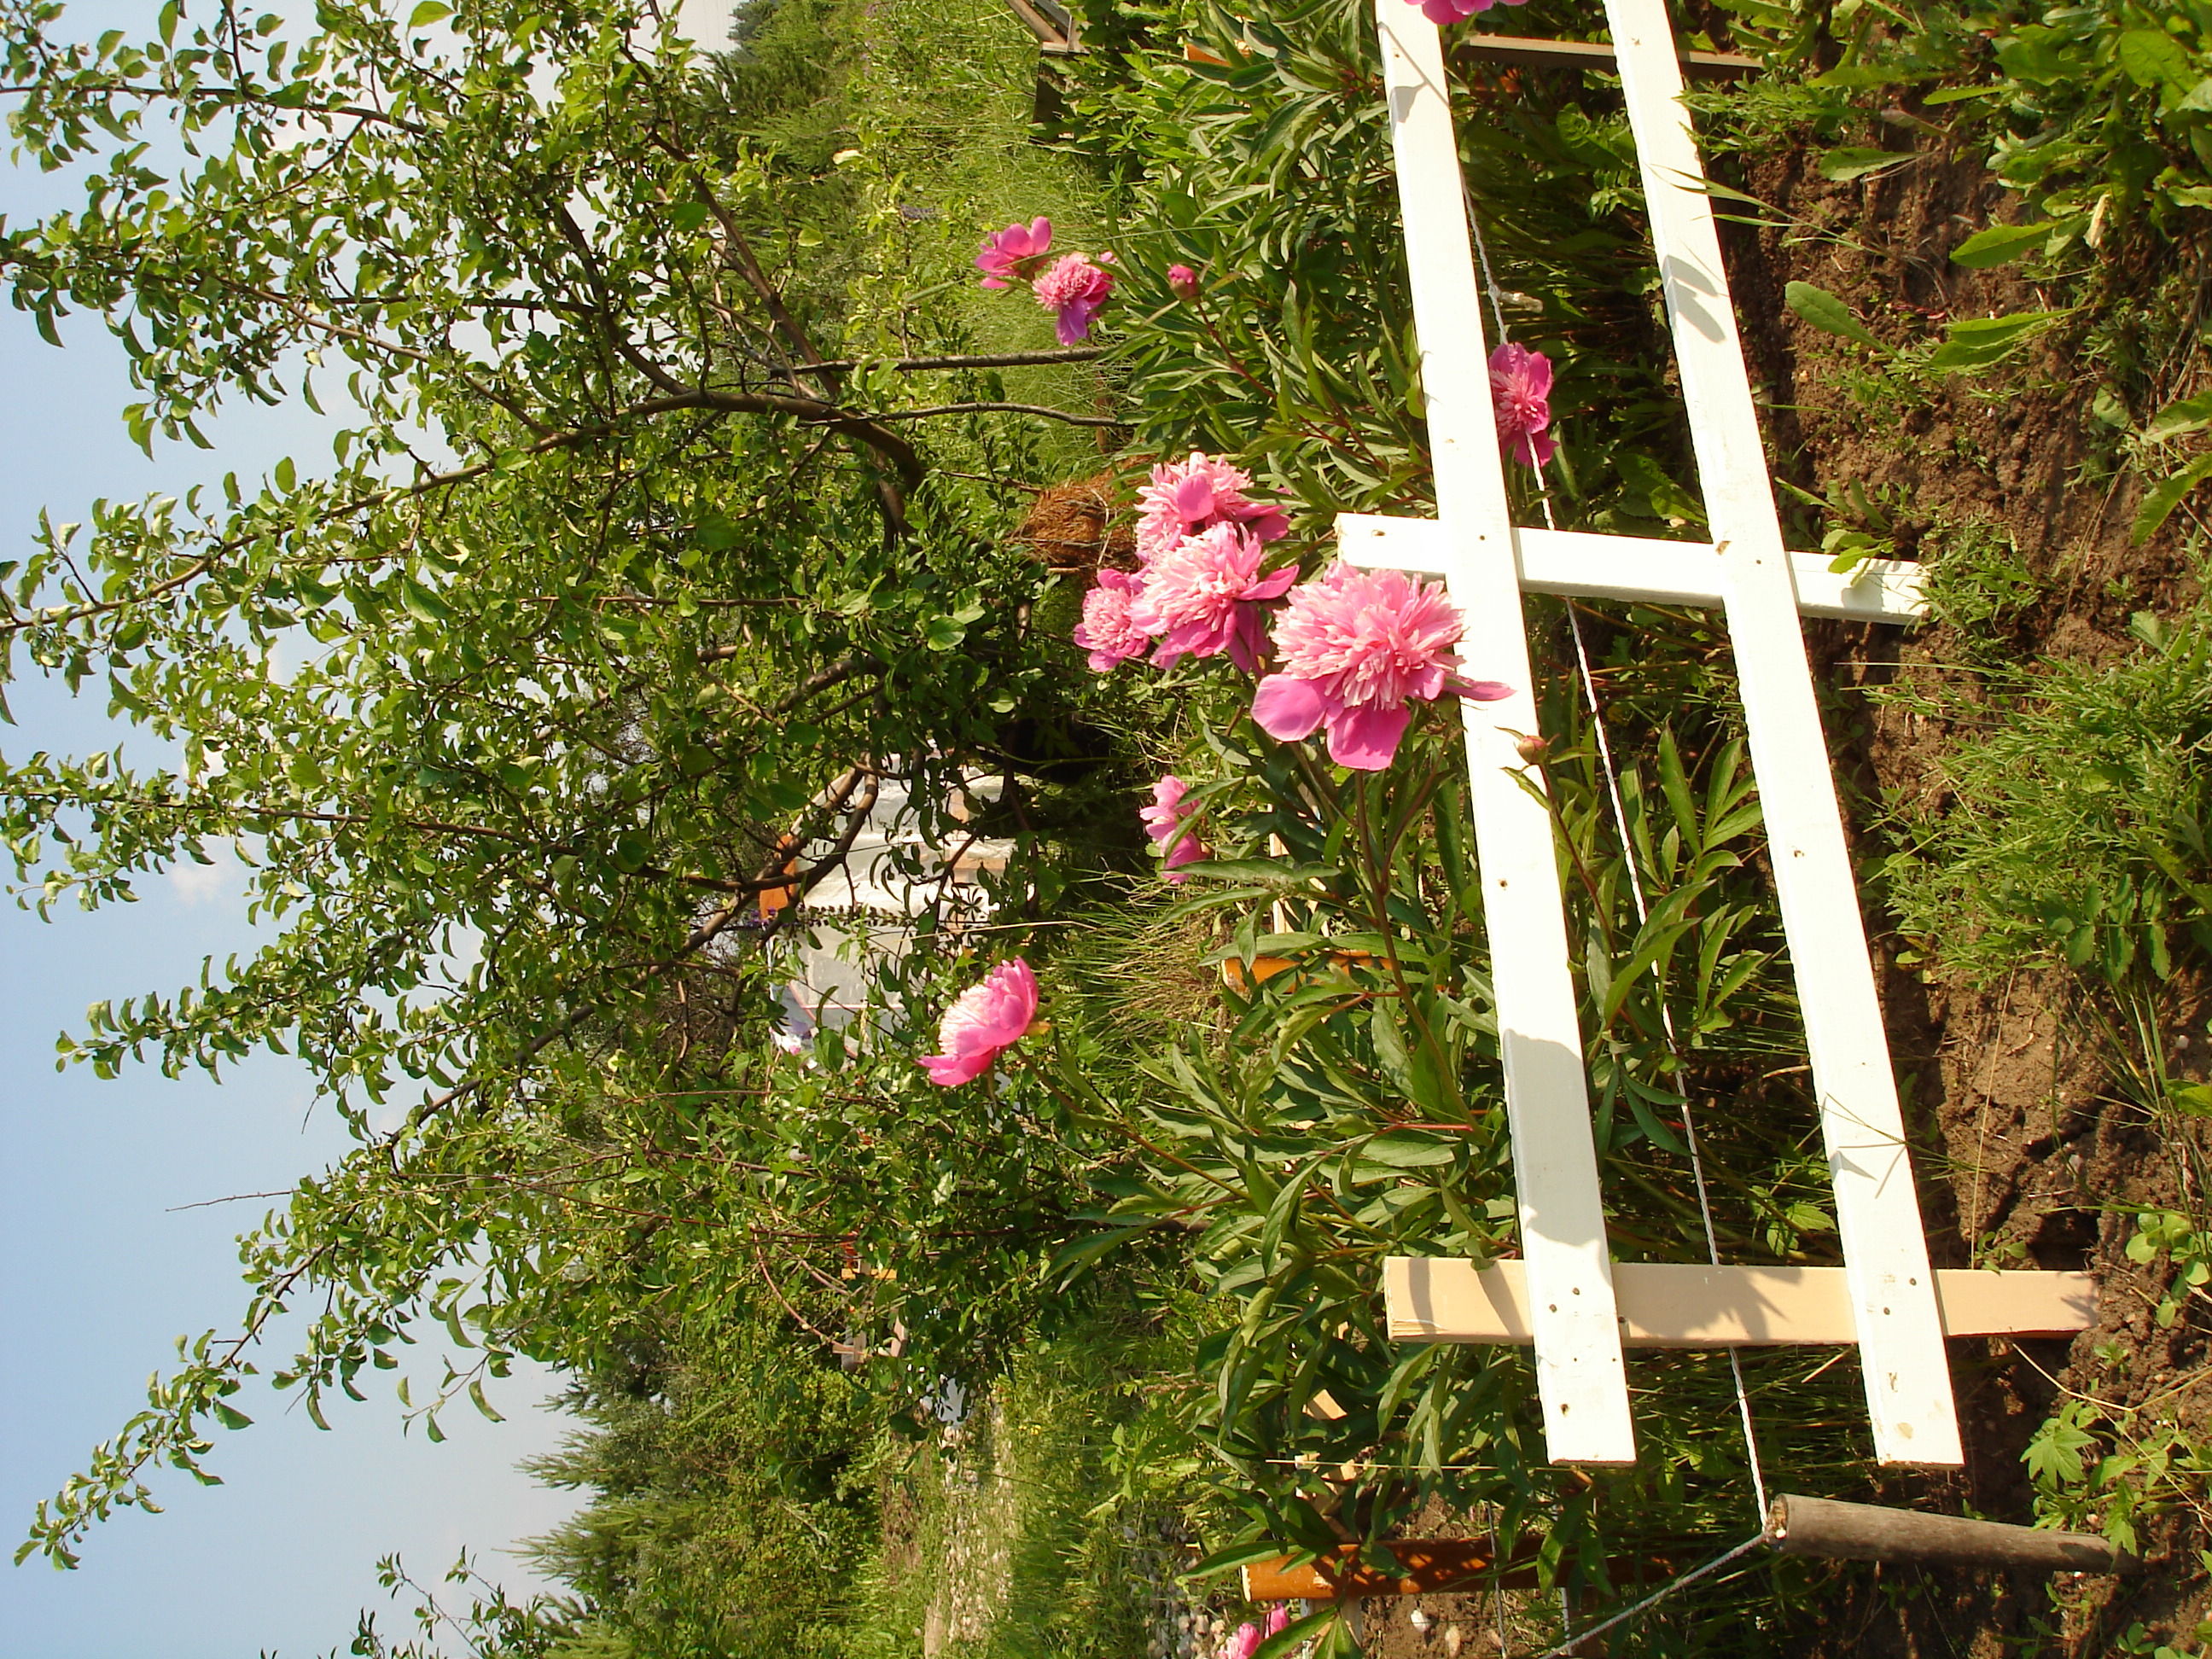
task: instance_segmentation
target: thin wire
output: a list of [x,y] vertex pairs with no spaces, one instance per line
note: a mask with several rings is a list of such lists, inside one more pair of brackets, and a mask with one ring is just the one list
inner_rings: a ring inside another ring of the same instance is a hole
[[[1607,729],[1598,699],[1579,614],[1571,599],[1567,610],[1579,675],[1595,736],[1612,813],[1630,878],[1630,890],[1640,927],[1648,924],[1648,908],[1634,844],[1631,840]],[[1726,1349],[1739,1410],[1757,1518],[1763,1528],[1767,1518],[1768,1501],[1747,1386],[1736,1348]],[[1722,1261],[1693,1111],[1686,1095],[1681,1104],[1682,1120],[1710,1262],[1718,1267]],[[1503,304],[1473,197],[1462,179],[1465,210],[1501,345],[1510,335]],[[1540,501],[1547,529],[1557,529],[1547,479],[1532,449],[1529,459],[1536,477]],[[1669,1049],[1679,1057],[1680,1048],[1658,963],[1651,970],[1661,981],[1660,1010]]]
[[1537,1656],[1535,1659],[1559,1659],[1584,1643],[1632,1619],[1690,1585],[1735,1561],[1767,1540],[1764,1528],[1718,1557],[1680,1576],[1662,1588],[1605,1620],[1575,1635]]

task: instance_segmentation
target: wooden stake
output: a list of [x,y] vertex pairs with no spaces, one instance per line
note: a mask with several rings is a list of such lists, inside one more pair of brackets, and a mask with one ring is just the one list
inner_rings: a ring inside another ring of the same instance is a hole
[[1882,1018],[1769,472],[1723,263],[1664,0],[1606,0],[1710,526],[1723,571],[1723,597],[1784,931],[1799,992],[1878,1457],[1882,1462],[1957,1467],[1963,1460],[1936,1295]]
[[1782,1553],[1830,1559],[1952,1563],[2039,1571],[2129,1574],[2141,1571],[2141,1561],[2100,1536],[1784,1494],[1772,1503],[1767,1529],[1768,1541]]
[[[1407,1570],[1403,1576],[1394,1576],[1357,1564],[1355,1547],[1345,1546],[1322,1564],[1292,1565],[1287,1556],[1256,1563],[1242,1569],[1245,1599],[1258,1601],[1297,1600],[1332,1601],[1474,1592],[1493,1588],[1527,1589],[1539,1586],[1536,1552],[1533,1545],[1510,1559],[1499,1559],[1484,1541],[1455,1540],[1392,1540],[1389,1547]],[[1607,1561],[1608,1577],[1623,1583],[1665,1577],[1672,1570],[1671,1558],[1655,1555]]]
[[1493,988],[1539,1392],[1547,1453],[1553,1462],[1632,1464],[1637,1457],[1619,1334],[1552,817],[1516,744],[1539,728],[1503,461],[1489,387],[1486,340],[1437,26],[1403,0],[1376,1],[1435,483],[1443,574],[1468,623],[1461,653],[1474,672],[1515,688],[1508,698],[1466,708],[1462,721]]

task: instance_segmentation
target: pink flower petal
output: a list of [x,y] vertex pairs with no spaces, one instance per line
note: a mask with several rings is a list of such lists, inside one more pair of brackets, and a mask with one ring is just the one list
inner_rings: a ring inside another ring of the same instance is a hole
[[1236,667],[1247,673],[1256,672],[1263,647],[1261,614],[1256,605],[1239,605],[1223,651]]
[[1328,720],[1328,746],[1332,761],[1352,769],[1379,771],[1389,766],[1411,719],[1410,707],[1403,703],[1389,708],[1350,707],[1331,714]]
[[1271,736],[1283,741],[1299,741],[1310,736],[1321,726],[1328,710],[1321,691],[1312,682],[1276,672],[1262,678],[1256,688],[1252,713],[1255,723]]
[[1107,568],[1099,570],[1097,582],[1084,597],[1081,618],[1073,631],[1073,641],[1089,653],[1088,664],[1094,672],[1108,672],[1122,662],[1143,655],[1152,645],[1152,635],[1132,621],[1131,610],[1144,589],[1142,574]]
[[1188,525],[1198,525],[1208,519],[1215,511],[1215,490],[1213,482],[1205,475],[1185,477],[1174,486],[1167,499],[1176,514]]
[[993,969],[981,982],[962,994],[945,1013],[937,1039],[943,1053],[921,1057],[919,1061],[934,1084],[950,1087],[971,1081],[988,1070],[997,1057],[1020,1038],[1036,1018],[1039,994],[1034,974],[1024,960],[1014,958]]
[[1149,837],[1157,843],[1164,844],[1175,836],[1185,819],[1194,815],[1198,808],[1185,805],[1189,786],[1178,776],[1170,774],[1163,775],[1153,787],[1153,804],[1139,809],[1139,818]]
[[1179,884],[1188,880],[1188,876],[1179,866],[1211,859],[1214,850],[1194,834],[1185,836],[1169,848],[1164,858],[1163,867],[1170,883]]

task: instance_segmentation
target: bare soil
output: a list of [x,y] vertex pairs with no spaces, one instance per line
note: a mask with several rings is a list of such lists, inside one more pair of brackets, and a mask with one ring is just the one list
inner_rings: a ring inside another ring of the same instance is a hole
[[[1949,320],[2064,303],[2003,269],[1972,272],[1948,264],[1949,248],[2011,210],[1976,155],[1936,152],[1895,173],[1853,185],[1823,180],[1805,153],[1749,167],[1744,186],[1813,232],[1738,231],[1729,254],[1755,374],[1769,388],[1771,452],[1784,476],[1818,495],[1853,482],[1888,491],[1900,553],[1911,557],[1939,527],[1984,524],[2009,538],[2040,592],[2008,617],[2003,645],[2017,661],[2108,659],[2130,648],[2127,620],[2135,611],[2169,611],[2197,598],[2176,520],[2141,548],[2128,538],[2142,486],[2111,459],[2112,430],[2092,416],[2096,373],[2076,358],[2081,329],[2063,324],[2033,348],[2026,365],[1978,381],[1958,380],[1911,407],[1870,406],[1858,348],[1808,326],[1783,301],[1785,283],[1808,281],[1847,299],[1879,337],[1899,343]],[[2101,1284],[2099,1325],[2072,1341],[1954,1344],[1968,1463],[1957,1474],[1885,1474],[1881,1499],[2021,1522],[2034,1518],[2022,1454],[2035,1430],[2069,1394],[2141,1406],[2209,1433],[2205,1322],[2185,1316],[2167,1331],[2153,1322],[2160,1279],[2127,1258],[2130,1205],[2179,1205],[2176,1160],[2114,1086],[2112,1062],[2063,969],[2025,969],[1994,987],[1899,963],[1896,939],[1884,940],[1882,987],[1893,1050],[1913,1114],[1923,1210],[1938,1266],[2001,1265],[2094,1271]],[[2153,1638],[2195,1652],[2212,1597],[2197,1553],[2211,1544],[2196,1515],[2180,1507],[2148,1525],[2141,1578],[2045,1583],[1959,1570],[1866,1571],[1820,1617],[1807,1656],[2104,1655],[2136,1623]],[[1941,803],[1942,757],[1975,735],[1866,694],[1906,677],[1972,696],[1980,679],[1962,668],[1978,647],[1942,623],[1912,632],[1830,623],[1808,638],[1832,695],[1828,720],[1856,793],[1863,854],[1884,851],[1870,828],[1885,793]],[[2204,986],[2183,979],[2160,1011],[2172,1074],[2204,1076]],[[2120,306],[2172,273],[2122,256]]]

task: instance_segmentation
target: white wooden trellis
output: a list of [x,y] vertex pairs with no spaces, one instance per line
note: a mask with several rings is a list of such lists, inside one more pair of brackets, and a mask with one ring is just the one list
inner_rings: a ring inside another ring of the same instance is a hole
[[[1488,353],[1438,30],[1407,0],[1376,0],[1437,496],[1435,520],[1344,514],[1338,521],[1340,555],[1352,562],[1441,573],[1468,623],[1461,653],[1473,672],[1521,688],[1506,702],[1468,708],[1463,720],[1514,1159],[1522,1258],[1459,1285],[1460,1299],[1518,1304],[1456,1329],[1430,1318],[1444,1264],[1391,1263],[1393,1332],[1433,1340],[1533,1340],[1548,1453],[1554,1462],[1619,1464],[1636,1457],[1622,1346],[1856,1340],[1881,1461],[1954,1466],[1961,1461],[1936,1275],[1930,1270],[1869,957],[1799,622],[1801,613],[1906,621],[1919,613],[1916,568],[1879,562],[1850,580],[1785,550],[1664,0],[1607,0],[1607,12],[1636,147],[1713,542],[1693,544],[1535,530],[1512,524],[1487,374]],[[1538,730],[1521,601],[1522,590],[1721,606],[1731,636],[1789,950],[1797,979],[1845,1267],[1838,1270],[1674,1269],[1664,1296],[1642,1268],[1635,1323],[1624,1319],[1607,1248],[1552,829],[1545,806],[1522,786],[1516,735]],[[2007,1274],[1944,1288],[1954,1332],[2078,1329],[2091,1297],[2082,1275]]]

